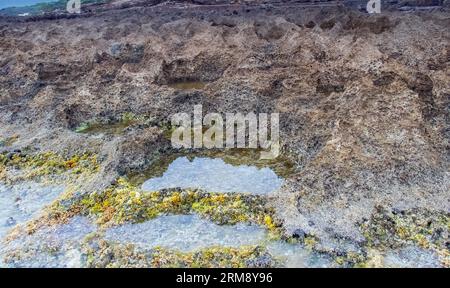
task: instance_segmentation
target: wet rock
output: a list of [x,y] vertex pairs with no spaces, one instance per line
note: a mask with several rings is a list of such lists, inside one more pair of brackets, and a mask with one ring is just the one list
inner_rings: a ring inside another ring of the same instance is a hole
[[268,41],[275,40],[277,40],[284,36],[286,32],[284,28],[274,22],[262,21],[258,20],[256,21],[255,22],[255,31],[256,33],[259,37]]
[[[74,62],[72,63],[42,62],[37,64],[34,70],[37,74],[37,80],[34,84],[35,89],[40,88],[46,84],[64,84],[69,81],[76,81],[85,75],[86,71],[90,70],[92,63],[82,63]],[[31,92],[34,96],[40,90],[35,91]]]
[[417,93],[421,102],[422,106],[422,113],[425,119],[429,119],[433,117],[436,112],[436,106],[433,93],[433,82],[430,77],[422,73],[418,72],[413,77],[409,79],[408,83],[408,87],[412,90]]
[[408,83],[408,87],[419,94],[420,95],[429,94],[432,92],[433,88],[433,82],[429,76],[419,72],[409,79]]
[[6,221],[5,225],[8,226],[12,226],[16,224],[17,223],[15,219],[12,217],[8,217],[8,219]]
[[296,239],[297,239],[302,242],[305,238],[307,234],[301,229],[296,229],[293,233],[292,237]]
[[0,237],[4,236],[11,226],[20,223],[24,223],[37,213],[44,207],[52,202],[57,196],[61,194],[65,187],[57,186],[46,186],[36,182],[24,182],[11,186],[0,184],[0,206],[2,213],[0,213],[0,221],[3,223],[0,227]]
[[259,256],[254,259],[248,260],[246,262],[246,267],[259,268],[268,268],[272,267],[273,263],[273,260],[270,254],[268,253],[264,253],[264,254]]
[[140,45],[126,43],[126,44],[119,43],[115,43],[110,47],[110,51],[111,55],[117,59],[121,60],[124,63],[139,63],[143,59],[144,53],[144,45]]
[[317,80],[316,92],[328,94],[334,92],[343,92],[344,90],[344,85],[338,78],[334,77],[329,74],[323,74],[322,76],[321,74]]
[[[124,175],[134,170],[141,170],[152,162],[152,157],[158,156],[161,152],[170,147],[170,140],[166,138],[159,132],[160,130],[156,128],[147,128],[142,131],[135,131],[124,141],[117,148],[120,156],[113,163],[109,164],[116,168],[119,175]],[[158,150],[154,148],[158,146]]]
[[95,231],[95,226],[86,218],[77,216],[71,219],[66,223],[52,227],[45,227],[41,230],[26,236],[22,235],[6,243],[2,247],[0,254],[2,258],[1,266],[5,265],[10,268],[27,267],[75,267],[84,267],[86,260],[80,252],[82,240],[89,234]]
[[215,26],[225,26],[231,28],[235,27],[237,25],[237,21],[235,18],[229,17],[218,17],[212,20],[212,25]]
[[55,117],[58,122],[64,126],[72,130],[78,127],[82,123],[88,119],[93,118],[89,113],[89,108],[82,104],[70,104],[55,112],[56,116]]
[[326,60],[326,53],[325,51],[321,51],[316,53],[315,52],[314,57],[317,61],[322,62]]
[[417,247],[411,246],[407,246],[407,247],[388,252],[384,259],[384,264],[386,267],[403,268],[409,268],[420,267],[433,268],[440,267],[439,259],[435,253]]
[[336,22],[334,19],[330,19],[330,20],[325,21],[320,24],[320,28],[324,30],[328,30],[333,28]]
[[203,55],[199,55],[194,59],[179,59],[169,62],[164,61],[157,79],[157,83],[162,84],[169,84],[188,81],[193,82],[209,82],[214,81],[221,77],[225,69],[227,64],[223,62],[223,59]]
[[316,25],[317,24],[313,21],[309,21],[309,22],[305,24],[305,27],[310,29],[315,27]]
[[396,74],[392,72],[382,72],[381,76],[374,80],[373,83],[376,86],[385,86],[389,85],[395,80]]
[[201,99],[202,99],[201,95],[197,93],[188,93],[184,92],[186,93],[180,93],[173,99],[173,103],[176,104],[190,103],[193,104],[201,103]]
[[343,25],[343,30],[354,30],[361,31],[368,30],[372,33],[376,34],[380,34],[391,29],[396,26],[399,22],[393,22],[389,17],[385,16],[378,17],[373,20],[359,15],[351,14],[347,17],[347,21]]

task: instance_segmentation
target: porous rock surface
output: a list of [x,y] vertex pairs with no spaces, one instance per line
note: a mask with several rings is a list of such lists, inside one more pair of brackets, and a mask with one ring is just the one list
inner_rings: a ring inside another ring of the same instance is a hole
[[[282,151],[294,159],[297,172],[286,179],[285,185],[270,200],[288,235],[301,231],[315,235],[325,243],[331,239],[346,239],[357,242],[365,241],[358,226],[381,207],[388,210],[422,208],[433,211],[450,212],[449,136],[450,74],[450,13],[445,8],[407,13],[391,10],[378,15],[368,15],[342,5],[311,7],[293,3],[266,5],[226,5],[219,8],[200,5],[210,1],[191,1],[197,4],[179,3],[123,7],[109,6],[94,13],[71,17],[0,18],[0,133],[3,138],[20,135],[10,150],[28,147],[33,151],[94,151],[101,156],[101,172],[85,186],[87,192],[107,187],[118,175],[147,167],[155,155],[170,151],[170,143],[159,127],[132,127],[120,136],[78,134],[73,130],[84,122],[93,119],[112,119],[125,112],[149,115],[158,123],[169,121],[172,114],[179,112],[192,113],[194,104],[203,104],[203,112],[253,112],[280,113]],[[202,91],[177,91],[165,85],[182,79],[209,82]]]

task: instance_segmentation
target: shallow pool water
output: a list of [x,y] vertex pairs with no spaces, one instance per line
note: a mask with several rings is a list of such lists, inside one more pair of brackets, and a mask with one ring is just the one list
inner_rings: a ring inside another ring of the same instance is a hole
[[76,131],[77,133],[96,134],[97,134],[120,135],[124,133],[128,127],[136,123],[133,121],[119,121],[121,122],[111,123],[98,123],[84,124],[77,128]]
[[180,82],[176,82],[168,84],[169,87],[180,90],[199,90],[203,89],[206,85],[206,83],[201,81],[178,81]]
[[277,176],[274,171],[269,168],[260,168],[245,165],[235,166],[225,163],[222,159],[202,158],[195,158],[191,161],[186,157],[179,157],[170,164],[167,170],[163,173],[162,177],[153,178],[144,182],[142,189],[146,191],[153,191],[168,188],[198,188],[213,192],[236,192],[258,194],[267,194],[275,191],[281,187],[283,179]]
[[266,247],[268,252],[282,263],[283,266],[290,267],[330,267],[335,264],[330,258],[318,254],[310,250],[299,244],[291,244],[281,241],[275,240],[271,240],[266,229],[255,225],[241,223],[236,225],[217,225],[196,215],[172,215],[168,216],[163,216],[138,224],[128,224],[116,227],[110,228],[105,232],[105,239],[118,243],[126,244],[131,243],[145,249],[150,249],[157,246],[177,250],[184,252],[189,252],[201,249],[215,246],[232,247],[236,248],[249,245],[260,245]]
[[105,239],[122,243],[132,243],[145,248],[150,248],[158,246],[170,249],[176,249],[182,251],[191,251],[207,247],[214,246],[237,247],[245,245],[256,245],[262,242],[266,237],[266,232],[264,228],[253,225],[241,223],[233,226],[225,225],[222,226],[215,224],[196,215],[166,215],[138,224],[128,224],[108,229],[105,234]]
[[[96,231],[96,227],[88,218],[80,216],[75,216],[65,224],[54,226],[47,226],[37,230],[34,234],[22,236],[4,245],[0,249],[0,267],[83,267],[85,262],[84,256],[80,247],[83,239],[90,233]],[[8,254],[12,252],[14,256],[19,250],[21,256],[9,261],[4,262],[5,258],[8,258]]]
[[321,268],[332,267],[336,266],[336,264],[331,257],[319,254],[299,244],[292,244],[281,241],[272,241],[267,246],[268,252],[279,260],[283,263],[285,267],[290,268],[304,268],[308,267],[313,268]]
[[3,184],[0,184],[0,239],[4,237],[8,230],[9,230],[16,225],[24,222],[30,219],[44,207],[49,204],[55,199],[64,191],[64,187],[60,185],[53,185],[49,186],[34,182],[23,182],[25,183],[16,184],[12,186]]
[[383,266],[387,267],[398,268],[426,268],[441,267],[440,262],[437,254],[429,250],[425,250],[421,248],[414,246],[407,246],[402,248],[395,250],[388,251],[385,256]]

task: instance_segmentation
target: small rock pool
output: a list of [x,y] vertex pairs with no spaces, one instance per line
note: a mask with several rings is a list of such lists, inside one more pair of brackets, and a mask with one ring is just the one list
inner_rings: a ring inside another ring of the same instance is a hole
[[18,224],[26,222],[38,213],[41,209],[50,204],[64,191],[65,187],[60,185],[52,185],[48,186],[35,182],[24,182],[19,184],[11,185],[0,184],[0,238],[6,235],[8,231]]
[[201,90],[205,87],[207,83],[206,82],[198,81],[179,81],[172,83],[168,84],[169,87],[179,90]]
[[266,232],[264,228],[254,225],[241,223],[234,225],[218,225],[211,222],[196,215],[166,215],[142,223],[134,224],[128,224],[108,229],[105,236],[106,240],[125,243],[132,243],[147,248],[152,248],[157,246],[184,251],[192,251],[203,248],[213,246],[238,247],[243,246],[260,244],[266,237]]
[[235,166],[225,163],[221,158],[210,158],[196,157],[191,161],[186,157],[179,157],[170,164],[168,168],[161,177],[153,178],[148,180],[143,183],[142,188],[145,191],[154,191],[169,188],[196,188],[205,190],[211,192],[219,192],[228,193],[233,192],[257,194],[267,194],[275,191],[279,189],[283,183],[283,179],[277,175],[274,171],[269,168],[258,168],[253,166],[243,165]]
[[[195,254],[204,249],[219,247],[230,248],[261,247],[274,262],[275,266],[294,267],[340,267],[331,256],[316,252],[300,243],[290,243],[275,237],[265,226],[258,222],[242,222],[220,225],[215,223],[199,214],[189,214],[196,213],[192,211],[185,214],[164,214],[140,223],[125,223],[109,227],[101,227],[95,224],[95,219],[79,215],[74,217],[64,224],[42,228],[30,235],[24,235],[0,246],[0,267],[86,267],[88,258],[84,243],[93,237],[99,237],[113,244],[132,244],[147,252],[159,247],[169,250]],[[177,155],[166,162],[169,166],[161,166],[162,174],[150,176],[142,185],[143,192],[174,188],[189,189],[199,189],[209,192],[251,194],[263,198],[278,190],[283,184],[284,179],[271,168],[263,166],[252,166],[250,161],[230,164],[224,158],[212,158],[197,155],[193,157]],[[12,185],[0,184],[0,238],[4,238],[9,230],[18,224],[24,223],[32,218],[61,194],[64,190],[64,186],[50,185],[29,181]],[[396,250],[386,251],[377,257],[378,264],[387,267],[439,267],[439,259],[434,253],[415,247],[406,247]],[[97,251],[95,242],[91,248]]]
[[329,267],[334,265],[331,258],[316,253],[306,248],[299,244],[291,244],[278,240],[271,240],[267,230],[256,225],[241,223],[234,225],[217,225],[196,215],[166,215],[142,223],[134,224],[128,224],[108,229],[105,234],[105,239],[109,241],[125,244],[132,243],[143,248],[163,247],[184,252],[191,252],[205,248],[217,246],[239,248],[239,247],[260,245],[266,248],[268,252],[286,267]]

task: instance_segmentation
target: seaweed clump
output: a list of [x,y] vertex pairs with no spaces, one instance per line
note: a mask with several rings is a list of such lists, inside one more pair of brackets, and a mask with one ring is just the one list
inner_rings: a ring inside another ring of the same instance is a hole
[[68,172],[73,175],[88,174],[92,174],[98,172],[99,168],[99,164],[97,159],[97,155],[92,153],[86,153],[79,155],[78,154],[66,157],[50,151],[49,152],[38,153],[33,155],[20,152],[4,152],[0,154],[0,175],[2,176],[1,180],[6,180],[7,177],[6,172],[8,168],[11,168],[23,171],[22,175],[17,178],[21,179],[31,179],[43,176],[58,175]]
[[17,135],[13,135],[13,136],[1,139],[0,140],[0,147],[7,147],[12,145],[13,144],[18,140],[19,136]]
[[428,249],[434,251],[438,255],[442,265],[445,267],[450,267],[450,254],[448,238],[450,229],[450,217],[449,213],[442,211],[431,211],[424,209],[399,210],[395,209],[391,211],[386,210],[381,207],[377,207],[377,211],[373,214],[371,218],[359,225],[366,239],[368,248],[382,251],[386,249],[393,249],[409,245],[415,245],[424,249]]
[[250,222],[265,226],[271,231],[279,231],[279,225],[275,223],[272,217],[274,211],[267,207],[265,198],[255,195],[232,193],[211,193],[200,190],[187,190],[175,189],[150,192],[144,192],[123,178],[119,178],[112,186],[99,193],[92,193],[75,202],[69,209],[80,211],[81,214],[93,216],[97,219],[97,223],[102,226],[120,225],[127,222],[132,223],[143,222],[164,214],[183,214],[196,213],[219,225],[231,225],[241,222]]
[[126,112],[121,114],[118,118],[105,121],[106,120],[93,120],[81,123],[78,127],[75,128],[75,132],[79,133],[94,134],[103,133],[113,135],[118,135],[122,134],[130,127],[134,125],[151,125],[148,123],[152,120],[150,118],[144,115],[136,115],[130,112]]
[[93,235],[92,237],[88,237],[83,245],[83,251],[86,256],[86,266],[98,268],[138,267],[169,268],[194,268],[198,267],[209,268],[236,268],[275,267],[279,266],[279,262],[271,256],[264,247],[258,246],[245,246],[237,248],[229,247],[209,247],[193,251],[186,252],[158,247],[151,249],[146,249],[130,244],[120,244],[104,240],[98,235]]

